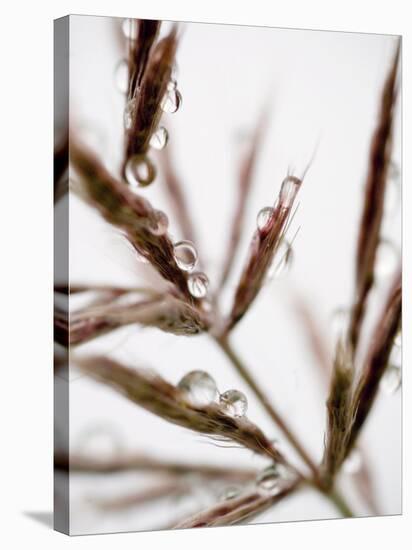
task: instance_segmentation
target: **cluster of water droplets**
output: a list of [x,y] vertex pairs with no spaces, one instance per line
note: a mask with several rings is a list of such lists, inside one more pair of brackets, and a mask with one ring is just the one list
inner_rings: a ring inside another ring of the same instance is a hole
[[246,415],[248,404],[246,396],[238,390],[232,389],[220,394],[215,381],[211,375],[204,371],[198,370],[194,370],[183,376],[177,386],[184,399],[193,406],[198,407],[204,407],[214,403],[218,404],[223,413],[234,418],[239,418]]
[[188,274],[187,284],[189,292],[193,297],[201,299],[207,295],[209,284],[209,280],[206,274],[200,271],[194,271],[198,260],[198,253],[193,243],[187,240],[183,240],[174,244],[174,258],[179,268]]
[[[126,179],[128,183],[132,188],[149,186],[153,182],[156,176],[156,169],[147,154],[139,154],[133,156],[128,160],[125,171]],[[182,97],[180,93],[177,89],[177,82],[173,75],[167,85],[165,94],[161,101],[161,109],[166,113],[175,113],[179,108],[182,102]],[[123,94],[127,94],[129,85],[129,65],[127,59],[122,59],[117,65],[115,69],[115,83],[118,90]],[[133,97],[128,99],[125,105],[123,113],[123,122],[125,130],[129,132],[133,131],[133,124],[140,90],[137,87]],[[159,126],[152,134],[149,141],[149,146],[153,149],[159,151],[165,148],[169,140],[169,134],[167,129],[163,126]],[[134,20],[125,19],[122,25],[122,29],[125,35],[129,39],[134,40],[137,35],[137,27]]]

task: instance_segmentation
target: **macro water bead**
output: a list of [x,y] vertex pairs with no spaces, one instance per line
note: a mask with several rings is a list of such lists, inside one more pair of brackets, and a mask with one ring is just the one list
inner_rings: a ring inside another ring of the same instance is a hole
[[257,487],[261,490],[268,493],[276,493],[279,489],[279,482],[281,478],[280,472],[278,466],[272,465],[262,471],[258,476],[256,480]]
[[263,207],[259,212],[257,216],[257,227],[259,231],[263,231],[269,222],[275,210],[271,207]]
[[196,249],[192,242],[187,240],[183,240],[178,242],[174,246],[174,257],[176,262],[180,269],[184,271],[189,272],[193,270],[197,262],[198,256]]
[[192,296],[196,298],[203,298],[206,296],[209,284],[209,280],[205,273],[201,272],[194,272],[189,275],[187,283],[189,291]]
[[155,167],[149,158],[145,155],[133,155],[127,162],[125,172],[126,179],[131,187],[144,187],[150,185],[154,180],[156,175],[156,171]]
[[164,112],[171,114],[177,112],[181,105],[182,101],[182,97],[180,93],[177,89],[173,89],[169,90],[168,88],[161,102],[161,107]]
[[245,395],[241,392],[237,390],[233,389],[227,391],[220,395],[219,403],[224,412],[229,416],[236,417],[241,417],[245,415],[247,411],[248,405],[247,399]]
[[208,406],[216,400],[218,393],[216,384],[213,378],[206,372],[197,370],[188,373],[182,378],[177,386],[185,400],[192,405],[196,407],[201,407]]
[[165,148],[167,144],[168,140],[169,137],[168,132],[165,127],[159,127],[152,135],[150,139],[149,143],[151,147],[157,150],[161,150]]
[[283,181],[281,188],[280,195],[280,204],[282,208],[290,208],[292,205],[295,197],[298,191],[301,184],[302,183],[300,179],[294,176],[287,176]]

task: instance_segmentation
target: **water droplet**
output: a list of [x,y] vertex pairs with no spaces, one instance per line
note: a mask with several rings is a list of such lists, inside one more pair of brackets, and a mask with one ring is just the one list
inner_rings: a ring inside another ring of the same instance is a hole
[[281,477],[280,472],[278,467],[274,465],[271,465],[261,472],[258,476],[256,481],[257,487],[261,490],[266,493],[276,494],[280,489],[280,483]]
[[377,252],[375,263],[375,272],[377,277],[382,279],[386,278],[394,273],[399,264],[399,260],[400,260],[398,251],[394,244],[390,241],[386,239],[382,239],[378,247]]
[[165,234],[168,228],[169,222],[167,215],[163,212],[159,210],[153,212],[153,216],[149,228],[150,232],[154,235],[160,236]]
[[228,486],[230,487],[225,488],[221,495],[220,500],[224,501],[229,500],[236,498],[240,495],[240,491],[239,487],[235,486]]
[[233,389],[227,391],[220,395],[220,404],[225,414],[234,417],[241,417],[245,415],[247,411],[248,406],[248,402],[246,396],[241,392],[237,390]]
[[358,449],[353,449],[349,455],[345,460],[342,466],[343,471],[348,474],[354,474],[359,472],[362,466],[362,459],[361,454]]
[[180,381],[177,387],[181,392],[185,400],[195,407],[201,407],[208,406],[216,400],[218,393],[216,384],[213,378],[207,373],[203,371],[192,371],[184,376]]
[[165,127],[159,127],[152,135],[149,142],[151,147],[157,150],[161,150],[164,149],[167,144],[168,140],[169,137],[168,132]]
[[346,334],[349,326],[350,318],[350,309],[343,307],[338,307],[332,314],[330,320],[331,331],[333,335],[336,339],[340,338]]
[[171,77],[171,78],[167,85],[167,89],[168,91],[172,91],[176,90],[177,86],[177,82],[175,78]]
[[122,93],[126,93],[128,89],[129,81],[129,69],[127,60],[123,59],[117,65],[115,69],[115,84],[117,89]]
[[137,27],[137,22],[135,19],[127,18],[122,21],[122,31],[124,35],[127,39],[135,40],[137,37],[138,32]]
[[145,155],[133,155],[127,162],[125,172],[126,179],[131,187],[145,187],[154,181],[156,175],[156,171],[155,167],[149,158]]
[[136,100],[134,99],[130,99],[126,104],[124,111],[123,120],[125,129],[127,130],[131,129],[133,122],[133,116],[136,106]]
[[263,207],[259,212],[257,216],[257,226],[259,231],[263,231],[266,227],[270,220],[275,210],[271,207]]
[[292,265],[293,261],[293,250],[291,245],[286,239],[282,239],[282,240],[276,252],[271,266],[268,272],[268,279],[280,278],[288,273]]
[[192,242],[186,240],[182,240],[174,245],[174,257],[176,262],[180,269],[188,272],[192,271],[195,266],[197,262],[198,257],[196,249]]
[[209,283],[209,280],[205,273],[201,272],[194,272],[189,275],[187,283],[189,291],[192,296],[196,298],[203,298],[206,296]]
[[389,364],[386,369],[380,382],[380,389],[385,393],[391,395],[397,392],[401,385],[402,379],[401,368],[393,364]]
[[181,107],[182,97],[180,93],[176,88],[172,90],[167,90],[162,100],[161,105],[162,110],[166,113],[174,113]]
[[294,176],[287,176],[283,181],[281,188],[280,195],[280,205],[284,208],[288,208],[292,206],[295,197],[298,191],[301,184],[301,180]]

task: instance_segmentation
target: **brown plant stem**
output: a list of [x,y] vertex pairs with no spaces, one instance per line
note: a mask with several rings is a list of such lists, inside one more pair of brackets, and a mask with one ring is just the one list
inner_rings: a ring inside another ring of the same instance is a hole
[[308,480],[311,485],[325,495],[336,507],[341,512],[344,517],[352,517],[353,513],[343,497],[335,490],[330,490],[324,486],[319,476],[318,467],[308,453],[292,430],[280,414],[274,407],[265,393],[255,380],[251,373],[229,343],[228,338],[216,336],[215,340],[217,344],[224,353],[234,367],[256,396],[270,417],[282,432],[288,441],[312,472],[312,479]]
[[234,350],[230,344],[228,338],[224,337],[217,337],[215,340],[242,378],[254,393],[261,403],[270,417],[280,429],[302,459],[310,469],[316,478],[318,475],[318,469],[315,463],[310,457],[297,438],[280,414],[276,411],[271,402],[262,389],[255,380],[251,373]]

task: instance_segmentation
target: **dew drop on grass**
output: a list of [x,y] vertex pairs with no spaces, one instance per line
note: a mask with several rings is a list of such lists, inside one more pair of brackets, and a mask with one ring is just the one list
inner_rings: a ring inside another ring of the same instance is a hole
[[262,471],[257,477],[256,482],[258,489],[266,493],[275,494],[280,490],[280,486],[281,474],[278,467],[273,464]]
[[209,284],[209,280],[205,273],[201,272],[194,272],[189,275],[187,283],[189,291],[192,296],[196,298],[203,298],[206,296]]
[[171,78],[167,85],[167,89],[168,91],[172,91],[176,90],[177,86],[177,82],[175,78],[171,77]]
[[149,158],[145,155],[133,155],[127,162],[125,172],[126,179],[130,186],[134,188],[139,187],[145,187],[151,184],[154,180],[156,175],[156,171],[155,167]]
[[248,406],[248,402],[246,396],[241,392],[237,390],[233,389],[227,391],[220,395],[219,403],[225,414],[229,416],[236,417],[241,417],[245,415],[247,411]]
[[198,257],[196,249],[192,242],[185,240],[177,242],[174,246],[174,257],[176,262],[180,269],[188,272],[192,271],[195,266],[197,262]]
[[127,60],[123,59],[116,65],[114,76],[116,88],[122,93],[126,93],[128,88],[129,80],[129,71],[128,64]]
[[218,393],[216,384],[213,378],[206,372],[197,370],[187,373],[180,381],[177,387],[180,391],[183,397],[187,402],[196,407],[203,407],[209,405],[216,400]]
[[271,207],[263,207],[259,212],[257,216],[257,227],[259,231],[263,231],[267,225],[272,216],[275,210]]
[[180,108],[182,101],[182,97],[180,93],[176,88],[171,90],[167,90],[163,98],[161,103],[161,107],[164,112],[169,114],[174,113]]
[[168,142],[169,134],[168,136],[168,131],[163,127],[159,127],[152,135],[149,143],[151,147],[157,150],[161,150],[165,148]]
[[281,188],[280,195],[280,203],[283,208],[290,208],[292,205],[297,192],[301,184],[301,180],[294,176],[287,176],[283,181]]

